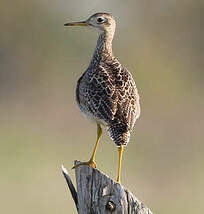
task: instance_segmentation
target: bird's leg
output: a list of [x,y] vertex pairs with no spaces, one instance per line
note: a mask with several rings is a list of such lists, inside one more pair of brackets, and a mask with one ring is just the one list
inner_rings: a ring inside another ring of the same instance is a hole
[[118,170],[118,173],[117,182],[120,183],[120,176],[121,170],[122,156],[124,148],[124,146],[122,145],[118,148],[119,156]]
[[90,162],[91,164],[92,162],[95,167],[91,166],[94,168],[96,168],[95,157],[97,148],[100,141],[100,140],[102,133],[102,129],[100,125],[98,123],[97,126],[97,138],[93,153],[92,154],[91,158],[89,162]]
[[96,168],[95,157],[97,148],[100,141],[100,140],[102,133],[102,129],[100,125],[98,123],[97,126],[97,138],[94,148],[92,155],[89,161],[87,162],[82,162],[74,166],[72,169],[76,168],[83,165],[88,165],[92,167],[92,168]]

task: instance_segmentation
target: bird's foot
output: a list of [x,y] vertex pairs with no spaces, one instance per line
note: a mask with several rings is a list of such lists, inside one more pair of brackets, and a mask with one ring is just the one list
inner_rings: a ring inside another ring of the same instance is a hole
[[72,169],[75,169],[80,166],[91,166],[92,168],[96,168],[96,164],[94,160],[91,160],[87,162],[80,162],[80,163],[75,165],[75,166],[72,167]]

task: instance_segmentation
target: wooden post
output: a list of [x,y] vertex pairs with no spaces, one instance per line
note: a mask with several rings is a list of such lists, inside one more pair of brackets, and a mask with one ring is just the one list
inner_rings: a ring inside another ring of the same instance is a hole
[[[66,169],[62,166],[62,171],[72,195],[74,201],[78,212],[78,214],[139,214],[154,214],[128,190],[118,183],[114,181],[110,178],[98,170],[88,166],[81,166],[75,169],[76,177],[77,189],[77,193],[74,186],[70,178]],[[79,163],[79,161],[75,161],[75,164]]]

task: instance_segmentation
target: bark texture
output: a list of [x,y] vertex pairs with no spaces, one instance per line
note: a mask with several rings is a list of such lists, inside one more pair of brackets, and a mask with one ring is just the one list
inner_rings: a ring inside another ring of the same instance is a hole
[[[109,213],[116,214],[153,214],[148,207],[136,198],[130,191],[126,189],[121,185],[114,181],[110,178],[96,169],[94,169],[88,166],[81,166],[75,169],[76,176],[77,190],[77,195],[73,197],[79,214],[111,214]],[[62,170],[67,182],[68,179],[70,183],[70,179],[66,177],[69,176],[66,170],[62,168]],[[70,190],[73,193],[73,184]],[[77,161],[75,161],[75,164],[80,163]],[[68,183],[69,189],[71,184]]]

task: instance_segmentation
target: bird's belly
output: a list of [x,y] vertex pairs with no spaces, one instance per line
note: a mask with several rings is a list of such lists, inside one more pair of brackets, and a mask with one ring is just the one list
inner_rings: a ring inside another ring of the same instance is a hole
[[88,92],[89,84],[87,78],[85,82],[83,79],[84,75],[84,73],[81,78],[78,81],[76,88],[76,101],[78,105],[79,108],[85,117],[93,122],[103,125],[106,125],[105,121],[104,121],[97,117],[93,110],[90,106],[90,94]]
[[102,120],[94,115],[93,113],[88,110],[86,106],[85,106],[81,103],[77,102],[78,105],[80,110],[87,119],[95,123],[100,124],[105,126],[108,124],[103,120]]

